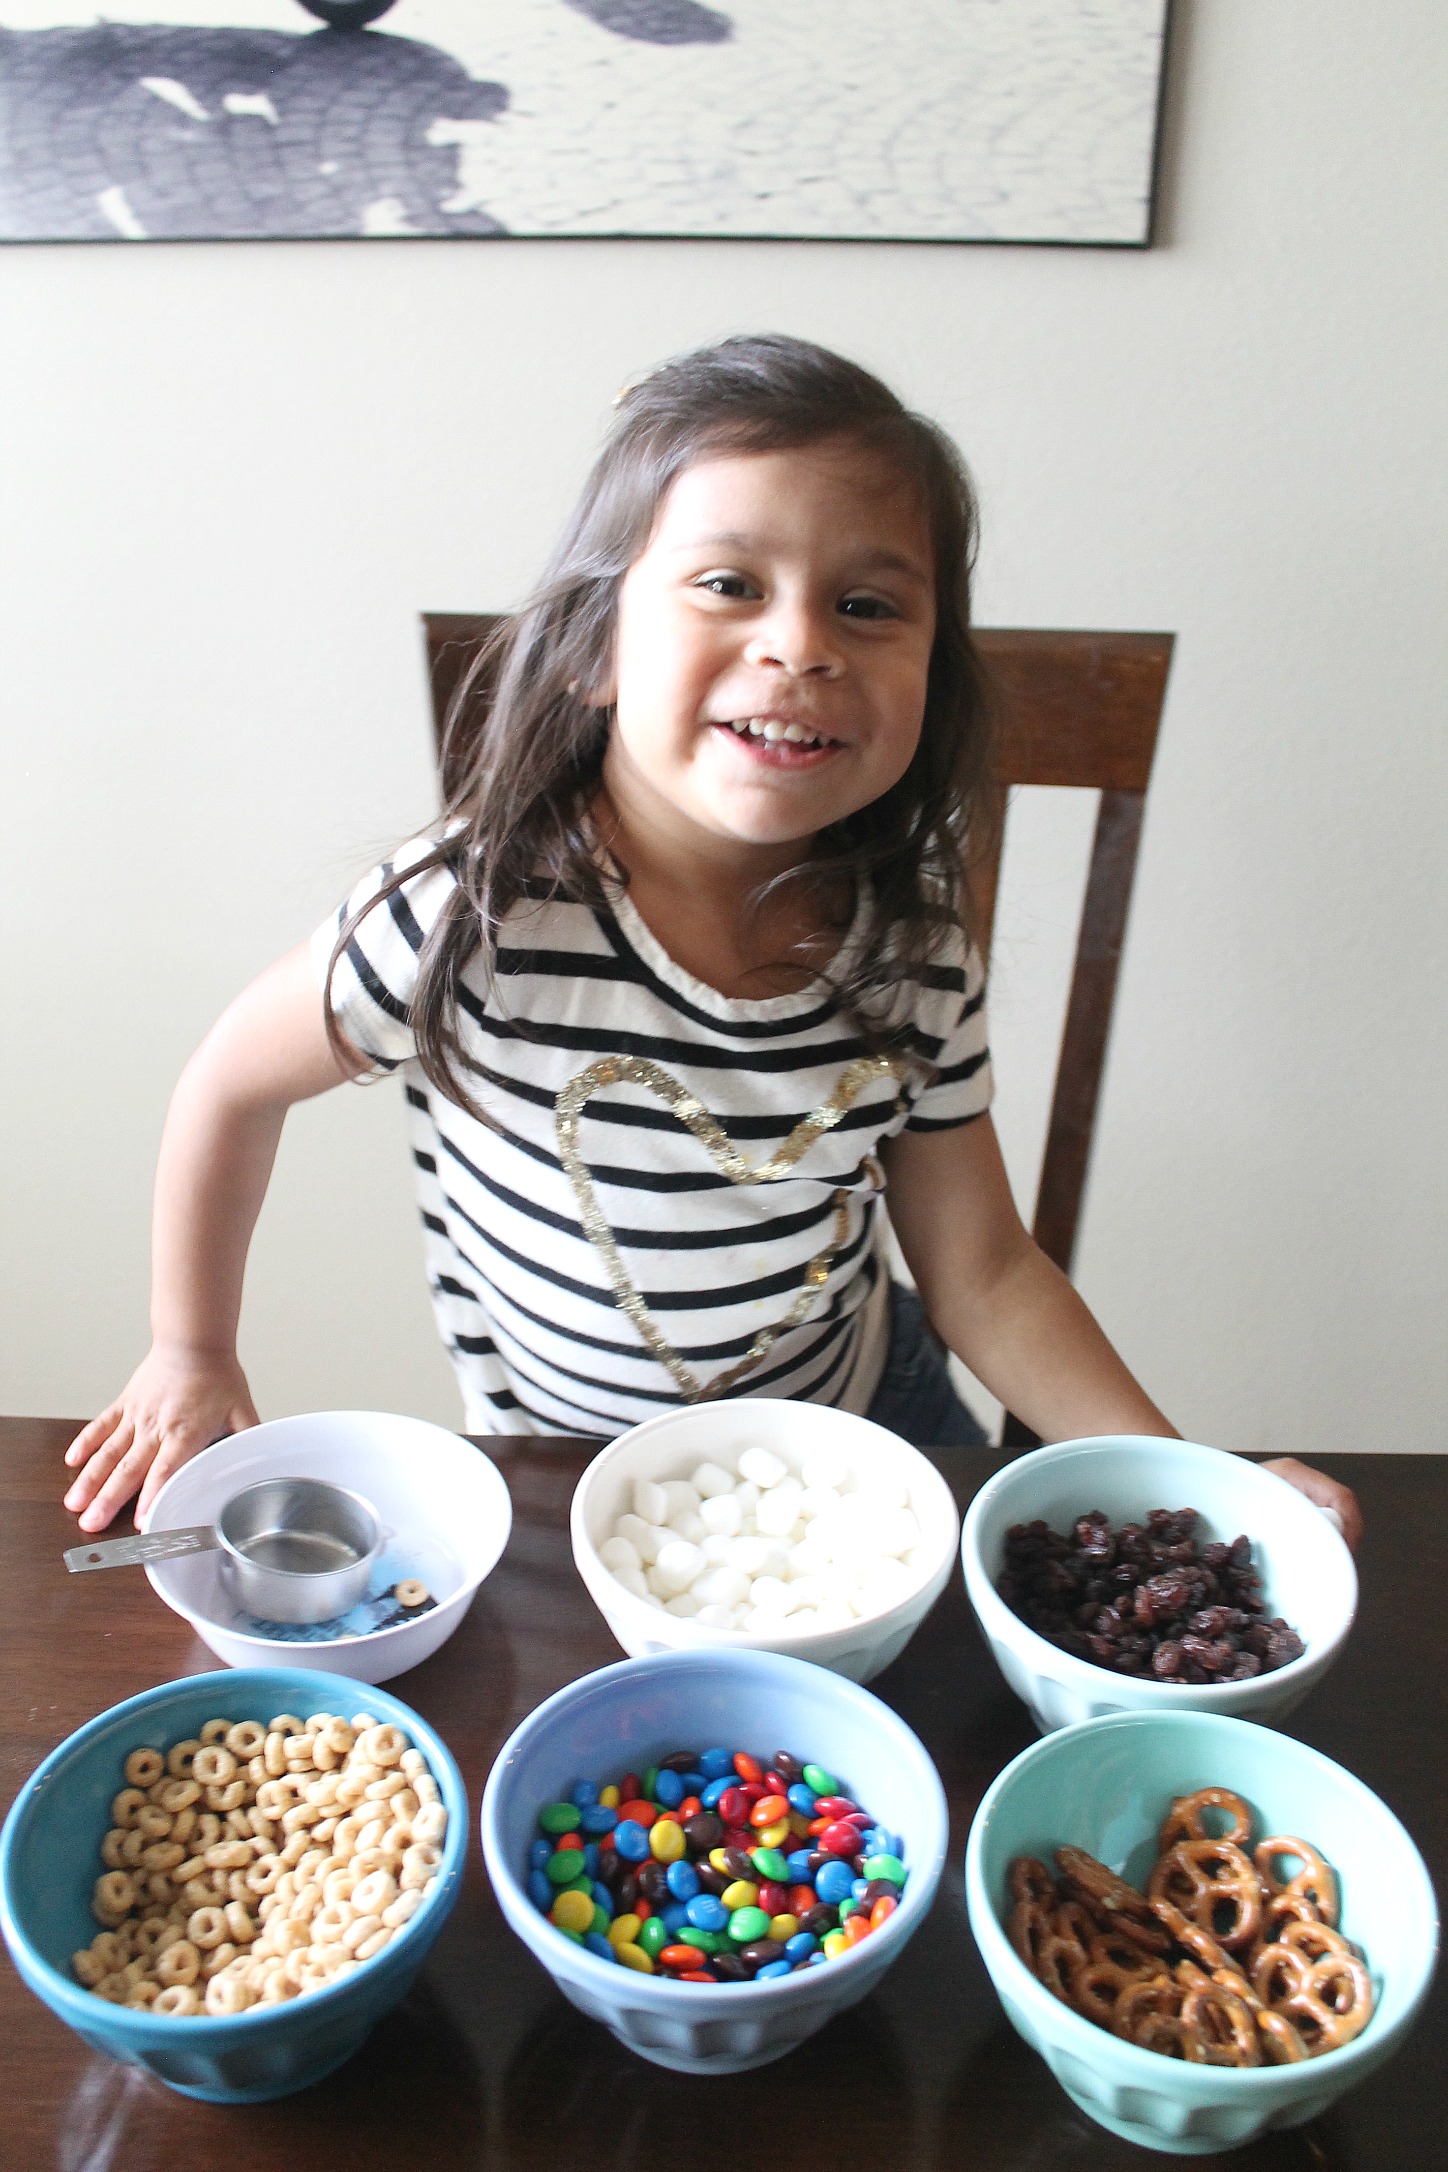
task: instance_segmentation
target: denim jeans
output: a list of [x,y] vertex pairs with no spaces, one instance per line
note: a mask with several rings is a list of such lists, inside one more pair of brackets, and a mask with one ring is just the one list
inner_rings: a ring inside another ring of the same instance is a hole
[[967,1406],[959,1399],[950,1377],[944,1348],[930,1326],[917,1293],[894,1282],[890,1290],[890,1338],[885,1368],[866,1416],[918,1447],[987,1445],[987,1435]]

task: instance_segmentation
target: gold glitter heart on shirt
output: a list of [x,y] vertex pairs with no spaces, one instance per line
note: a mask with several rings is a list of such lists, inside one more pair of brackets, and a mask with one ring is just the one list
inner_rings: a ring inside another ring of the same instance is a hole
[[623,1081],[640,1085],[658,1097],[703,1147],[717,1168],[738,1186],[772,1183],[788,1175],[817,1138],[835,1127],[869,1084],[887,1075],[902,1083],[910,1067],[898,1057],[862,1057],[848,1064],[827,1100],[798,1123],[768,1161],[754,1167],[735,1149],[713,1114],[671,1074],[648,1059],[618,1056],[600,1059],[575,1076],[556,1098],[555,1127],[561,1159],[578,1202],[584,1233],[601,1257],[618,1304],[658,1362],[668,1371],[687,1402],[718,1398],[760,1363],[780,1337],[804,1320],[828,1280],[830,1267],[848,1235],[848,1194],[843,1188],[833,1192],[834,1230],[830,1243],[807,1264],[800,1293],[781,1320],[757,1334],[743,1358],[704,1385],[665,1338],[625,1268],[611,1226],[598,1204],[590,1172],[578,1146],[579,1122],[586,1103],[598,1089]]

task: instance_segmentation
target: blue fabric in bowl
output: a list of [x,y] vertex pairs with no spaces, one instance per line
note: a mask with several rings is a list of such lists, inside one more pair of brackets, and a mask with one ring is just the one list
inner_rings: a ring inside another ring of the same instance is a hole
[[[467,1849],[468,1807],[461,1776],[446,1745],[414,1710],[384,1690],[309,1669],[225,1669],[161,1685],[105,1712],[67,1738],[37,1769],[18,1795],[0,1834],[0,1927],[19,1974],[33,1992],[93,2048],[145,2069],[182,2093],[213,2102],[251,2102],[287,2095],[320,2079],[355,2053],[376,2022],[405,1996],[458,1896]],[[334,1988],[232,2017],[165,2018],[108,2004],[83,1988],[72,1976],[69,1957],[97,1934],[90,1906],[111,1800],[123,1785],[122,1765],[129,1752],[142,1744],[165,1749],[216,1716],[264,1721],[286,1710],[301,1715],[328,1709],[348,1716],[363,1709],[402,1728],[427,1760],[450,1816],[437,1887],[398,1938]]]

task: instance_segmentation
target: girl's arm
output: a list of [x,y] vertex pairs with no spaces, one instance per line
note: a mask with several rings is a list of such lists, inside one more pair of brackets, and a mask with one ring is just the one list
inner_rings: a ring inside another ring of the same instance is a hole
[[[1117,1433],[1176,1436],[1176,1430],[1136,1382],[1071,1284],[1035,1245],[1016,1212],[993,1126],[988,1115],[941,1133],[902,1133],[884,1149],[891,1220],[928,1315],[941,1338],[1000,1401],[1045,1441]],[[1352,1547],[1361,1535],[1361,1516],[1351,1490],[1287,1457],[1270,1466],[1335,1516]]]
[[117,1400],[81,1431],[66,1453],[66,1464],[80,1469],[64,1500],[86,1531],[101,1531],[140,1485],[140,1513],[179,1464],[223,1435],[259,1422],[235,1349],[247,1251],[268,1184],[286,1111],[293,1103],[322,1093],[353,1075],[338,1060],[326,1036],[323,1006],[308,946],[302,945],[263,973],[224,1013],[182,1073],[168,1113],[159,1155],[153,1214],[151,1349]]

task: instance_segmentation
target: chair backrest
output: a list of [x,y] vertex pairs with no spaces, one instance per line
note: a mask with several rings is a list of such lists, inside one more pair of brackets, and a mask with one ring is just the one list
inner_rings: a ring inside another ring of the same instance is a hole
[[[1143,816],[1174,641],[1171,634],[981,629],[976,638],[1002,693],[1002,718],[995,786],[1002,799],[1015,787],[1066,786],[1098,789],[1101,793],[1033,1224],[1035,1240],[1065,1273],[1071,1271]],[[443,727],[458,686],[499,615],[424,614],[435,727],[441,750]],[[995,851],[975,869],[974,881],[985,950],[989,951],[1004,823],[995,824]],[[476,683],[462,731],[486,711],[487,683]],[[1035,1438],[1010,1417],[1006,1420],[1005,1445],[1025,1445]],[[464,745],[456,729],[446,768],[453,769]]]

